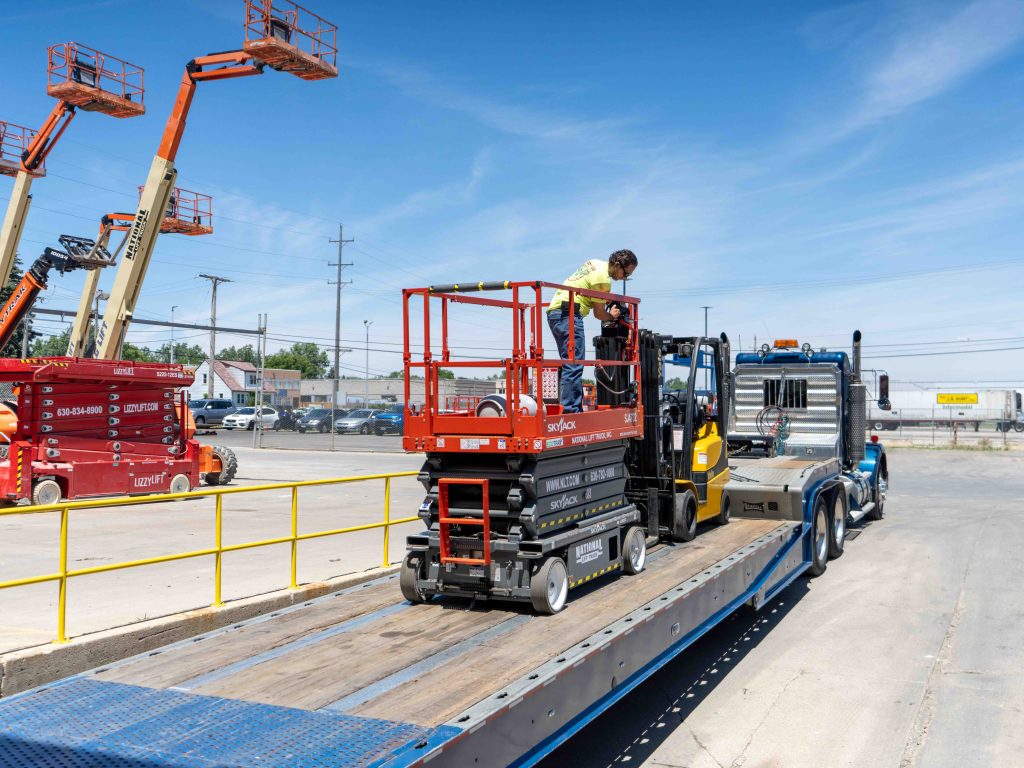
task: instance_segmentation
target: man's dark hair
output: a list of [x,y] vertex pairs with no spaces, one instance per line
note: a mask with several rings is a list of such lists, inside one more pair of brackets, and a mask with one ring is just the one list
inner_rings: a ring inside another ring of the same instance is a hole
[[609,265],[618,266],[624,270],[631,267],[635,268],[638,264],[638,258],[631,250],[623,249],[612,253],[609,258]]

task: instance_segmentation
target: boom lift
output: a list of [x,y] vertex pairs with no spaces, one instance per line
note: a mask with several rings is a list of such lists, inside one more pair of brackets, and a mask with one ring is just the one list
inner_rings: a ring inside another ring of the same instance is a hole
[[[212,202],[210,196],[175,187],[160,227],[160,233],[175,233],[194,236],[212,233]],[[93,349],[89,348],[89,332],[93,301],[98,287],[100,274],[99,270],[90,270],[84,283],[77,313],[70,333],[67,356],[71,357],[92,356]],[[98,247],[107,249],[113,232],[129,232],[135,214],[115,212],[104,216],[101,221]],[[127,241],[126,234],[111,256],[110,263],[114,262]]]
[[0,123],[0,174],[14,176],[15,183],[0,233],[0,285],[6,284],[14,262],[31,202],[31,187],[33,179],[45,175],[45,161],[76,114],[76,109],[99,112],[120,118],[144,115],[143,69],[78,43],[70,42],[53,45],[48,50],[48,94],[58,98],[58,103],[40,129],[36,131],[9,123]]
[[128,232],[124,255],[118,268],[98,333],[96,356],[105,359],[116,358],[134,311],[160,228],[151,221],[153,211],[166,211],[170,204],[177,174],[174,163],[197,84],[201,82],[236,78],[262,74],[267,67],[292,74],[304,80],[317,80],[336,77],[336,27],[289,0],[246,0],[245,41],[241,50],[212,54],[195,58],[186,64],[176,100],[141,195],[139,205]]

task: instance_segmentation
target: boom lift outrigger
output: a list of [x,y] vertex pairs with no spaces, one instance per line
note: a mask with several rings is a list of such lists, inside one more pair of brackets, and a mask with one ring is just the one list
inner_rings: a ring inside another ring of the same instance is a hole
[[127,234],[125,252],[117,271],[97,337],[96,357],[110,360],[117,356],[135,308],[160,228],[151,221],[152,211],[167,211],[177,175],[174,163],[197,84],[204,81],[223,80],[262,74],[266,66],[295,75],[307,81],[336,77],[336,27],[289,0],[246,0],[245,42],[242,49],[199,57],[187,62],[176,100],[141,195],[139,205]]
[[71,42],[53,45],[48,50],[48,94],[60,99],[38,132],[10,123],[0,122],[0,174],[15,177],[15,183],[0,233],[0,285],[5,284],[13,266],[31,201],[31,187],[33,179],[45,175],[45,161],[76,114],[76,108],[103,113],[121,118],[144,115],[143,69],[78,43]]

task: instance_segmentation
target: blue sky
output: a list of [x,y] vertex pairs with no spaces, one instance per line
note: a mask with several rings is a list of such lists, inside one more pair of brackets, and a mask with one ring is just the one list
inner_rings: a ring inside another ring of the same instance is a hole
[[[710,325],[748,348],[756,338],[793,337],[827,347],[846,346],[853,327],[864,330],[869,364],[885,368],[897,379],[1023,381],[1024,316],[1019,297],[1024,286],[1024,1],[982,0],[971,3],[624,3],[324,2],[312,8],[339,25],[341,78],[312,84],[276,72],[240,80],[200,84],[178,158],[179,185],[214,195],[215,234],[204,238],[161,237],[136,315],[149,318],[207,320],[209,287],[194,274],[210,270],[236,279],[218,292],[220,323],[252,328],[258,312],[269,312],[271,349],[297,337],[329,344],[333,336],[332,244],[340,220],[351,238],[342,331],[351,373],[363,371],[363,320],[372,320],[370,372],[400,368],[399,288],[452,280],[564,278],[582,261],[628,246],[641,260],[630,291],[642,297],[644,324],[666,333],[702,331],[704,305],[711,305]],[[241,45],[242,1],[164,3],[56,1],[2,6],[5,69],[0,84],[0,119],[37,126],[54,103],[45,93],[45,47],[53,41],[78,40],[146,67],[146,116],[126,121],[82,112],[49,159],[49,177],[38,181],[21,254],[29,261],[61,232],[92,233],[101,213],[133,207],[135,186],[143,182],[188,58]],[[70,275],[52,280],[45,307],[74,307],[82,278]],[[473,316],[460,325],[481,346],[500,344],[496,326]],[[135,327],[130,340],[158,345],[169,332]],[[1008,351],[935,356],[918,353],[959,349],[1012,348]],[[0,198],[7,198],[11,181],[0,178]],[[918,355],[894,359],[899,346]],[[245,340],[219,335],[221,345]]]

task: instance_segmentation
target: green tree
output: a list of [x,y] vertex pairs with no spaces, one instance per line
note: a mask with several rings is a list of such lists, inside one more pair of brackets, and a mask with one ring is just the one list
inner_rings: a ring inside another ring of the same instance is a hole
[[[176,342],[174,346],[175,356],[174,361],[177,363],[194,367],[199,365],[207,359],[207,353],[198,345],[189,345],[183,342]],[[155,353],[158,359],[163,362],[169,362],[170,344],[165,342]],[[225,359],[238,359],[236,358],[222,358]],[[219,355],[217,359],[221,359]]]
[[[248,344],[237,348],[233,346],[227,347],[217,352],[216,357],[219,360],[225,360],[246,362],[259,366],[259,354],[252,344]],[[274,368],[280,366],[270,366]]]
[[670,390],[681,390],[685,391],[687,388],[687,383],[680,378],[676,377],[668,380],[665,384],[665,389]]
[[454,380],[456,377],[455,372],[443,369],[438,369],[438,379]]
[[70,327],[64,329],[60,334],[34,339],[31,345],[31,355],[41,357],[52,357],[63,356],[66,354],[71,332]]
[[265,363],[266,367],[275,368],[294,369],[300,371],[302,378],[307,379],[323,378],[329,366],[329,359],[327,353],[314,343],[308,342],[296,342],[288,349],[267,356]]
[[135,362],[160,362],[161,360],[153,351],[146,347],[137,346],[128,342],[124,342],[119,359]]
[[[6,285],[0,291],[0,306],[5,303],[24,276],[19,259],[16,258]],[[24,324],[20,323],[10,339],[0,352],[0,357],[20,357],[22,340],[24,332]],[[31,348],[33,340],[39,338],[41,334],[34,332],[30,332],[29,341]],[[66,347],[60,351],[61,356],[66,351]]]

